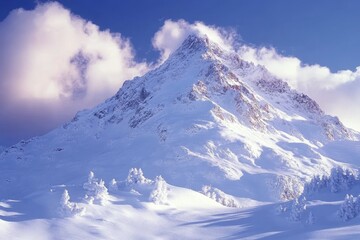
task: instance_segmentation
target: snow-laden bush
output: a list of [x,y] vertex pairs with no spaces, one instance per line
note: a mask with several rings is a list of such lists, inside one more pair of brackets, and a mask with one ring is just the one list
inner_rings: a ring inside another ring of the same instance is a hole
[[149,179],[145,178],[143,172],[141,168],[137,169],[138,168],[131,168],[129,171],[128,178],[127,176],[126,183],[127,185],[140,184],[149,184],[153,182]]
[[305,212],[307,207],[306,205],[306,201],[305,197],[300,197],[302,198],[298,198],[294,199],[292,205],[290,214],[290,218],[291,220],[297,222],[295,221],[300,221],[303,219],[304,213]]
[[210,198],[223,205],[227,207],[231,207],[238,208],[240,207],[239,203],[231,196],[225,193],[219,189],[206,185],[202,187],[201,193]]
[[156,204],[166,204],[169,190],[166,181],[160,176],[158,176],[155,178],[154,187],[150,194],[149,200],[155,203]]
[[68,217],[78,215],[82,216],[85,212],[85,208],[81,207],[79,207],[76,203],[70,202],[70,197],[68,191],[65,189],[61,197],[60,201],[60,205],[58,209],[60,215],[64,217]]
[[359,214],[360,210],[360,196],[359,196],[356,198],[355,198],[351,195],[347,194],[337,213],[339,217],[340,218],[344,221],[348,221],[354,218]]
[[88,181],[87,182],[83,184],[83,188],[87,191],[86,194],[85,199],[88,203],[92,204],[93,203],[103,205],[107,202],[109,194],[108,193],[108,189],[107,189],[103,180],[99,180],[95,177],[93,172],[90,172],[88,177]]
[[332,169],[329,176],[314,176],[309,183],[306,183],[304,193],[307,194],[311,194],[315,192],[318,192],[323,189],[327,189],[331,192],[335,193],[341,191],[347,190],[356,184],[359,184],[359,180],[357,175],[355,171],[349,169],[345,169],[340,167],[337,167]]

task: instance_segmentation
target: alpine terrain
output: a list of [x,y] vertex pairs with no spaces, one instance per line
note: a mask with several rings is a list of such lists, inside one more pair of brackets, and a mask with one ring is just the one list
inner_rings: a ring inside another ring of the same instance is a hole
[[162,65],[142,76],[126,82],[115,95],[95,108],[79,112],[72,121],[45,135],[24,141],[2,151],[0,155],[0,239],[261,239],[306,239],[310,238],[343,239],[359,235],[360,227],[360,183],[358,171],[360,151],[359,133],[345,127],[337,117],[326,115],[315,101],[306,95],[290,88],[286,82],[273,76],[263,67],[243,60],[235,50],[218,45],[206,36],[189,35],[182,44]]

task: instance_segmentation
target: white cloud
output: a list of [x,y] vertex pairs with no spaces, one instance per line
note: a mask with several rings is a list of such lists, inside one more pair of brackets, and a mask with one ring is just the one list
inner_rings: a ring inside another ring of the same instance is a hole
[[311,97],[316,100],[325,112],[334,115],[339,116],[342,121],[348,126],[360,131],[360,109],[356,106],[360,106],[360,66],[354,71],[348,70],[344,70],[333,73],[328,67],[317,65],[308,65],[304,64],[297,58],[284,56],[278,53],[272,48],[258,48],[246,46],[242,46],[238,51],[243,59],[264,66],[273,74],[279,78],[287,81],[291,87],[307,94]]
[[10,138],[17,134],[21,137],[28,137],[36,133],[45,132],[74,115],[77,110],[95,105],[116,92],[125,80],[130,79],[147,71],[147,64],[135,62],[133,50],[129,41],[118,34],[114,34],[107,31],[100,31],[96,25],[72,14],[60,4],[53,2],[37,6],[34,10],[28,11],[18,9],[11,12],[4,21],[0,23],[0,113],[0,127],[1,137],[11,142]]
[[224,48],[232,48],[234,40],[237,36],[234,31],[230,30],[225,30],[221,28],[214,26],[208,26],[201,22],[195,22],[193,25],[181,19],[176,21],[170,20],[166,20],[163,25],[158,32],[156,32],[153,38],[152,42],[154,48],[160,51],[161,55],[159,62],[160,64],[167,59],[171,53],[175,51],[179,47],[186,37],[192,34],[209,37],[212,41],[218,44]]

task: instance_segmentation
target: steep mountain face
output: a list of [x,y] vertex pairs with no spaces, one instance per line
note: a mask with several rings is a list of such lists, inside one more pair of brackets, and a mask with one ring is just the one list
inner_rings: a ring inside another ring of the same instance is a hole
[[[130,167],[140,167],[151,177],[161,174],[169,183],[198,190],[204,185],[211,185],[237,197],[251,198],[262,201],[290,199],[302,193],[303,183],[315,174],[327,174],[332,167],[342,165],[358,167],[343,160],[332,159],[326,146],[340,142],[356,142],[359,136],[355,131],[345,128],[338,118],[326,115],[315,102],[307,96],[292,89],[283,81],[274,77],[264,68],[242,60],[234,51],[224,50],[205,37],[189,36],[178,50],[161,66],[145,75],[126,82],[116,95],[93,109],[79,112],[72,121],[44,136],[21,142],[1,153],[0,160],[3,167],[0,176],[1,185],[0,194],[6,197],[24,196],[37,191],[45,191],[58,184],[77,184],[83,181],[89,171],[93,170],[107,181],[112,177],[125,178]],[[45,172],[49,179],[42,177]]]

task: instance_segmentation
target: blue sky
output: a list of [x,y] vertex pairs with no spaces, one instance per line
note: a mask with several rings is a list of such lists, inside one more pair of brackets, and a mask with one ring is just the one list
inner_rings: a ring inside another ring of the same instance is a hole
[[[239,49],[244,59],[265,66],[276,76],[285,80],[294,88],[314,98],[327,113],[338,116],[348,126],[360,130],[360,67],[360,31],[358,30],[360,1],[310,0],[297,1],[279,0],[268,1],[252,0],[203,1],[147,0],[137,1],[119,0],[64,0],[55,2],[20,0],[0,1],[0,145],[9,145],[30,137],[43,134],[71,119],[77,111],[94,106],[115,93],[125,80],[141,75],[148,71],[161,60],[165,59],[180,43],[186,34],[204,31],[199,29],[206,29],[221,37],[235,31],[243,48]],[[102,61],[98,61],[94,56],[102,56]],[[180,33],[179,37],[173,37],[173,33]],[[26,11],[13,10],[24,8]]]
[[[282,0],[267,1],[259,0],[229,0],[225,1],[215,0],[184,1],[168,0],[157,1],[139,0],[132,1],[128,0],[121,1],[113,0],[96,1],[82,0],[64,0],[59,2],[76,14],[98,25],[103,29],[109,29],[113,32],[119,32],[130,38],[137,53],[137,58],[144,58],[152,60],[157,56],[157,52],[153,50],[151,43],[152,36],[160,27],[165,19],[184,19],[189,22],[202,21],[211,25],[234,28],[241,35],[243,42],[259,45],[272,46],[282,53],[298,57],[305,63],[328,66],[333,72],[342,69],[353,69],[360,64],[360,31],[358,30],[360,1],[354,0],[315,0],[292,1]],[[31,9],[35,7],[35,1],[22,0],[0,1],[0,19],[4,19],[12,9],[22,7],[26,9]]]

